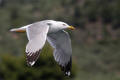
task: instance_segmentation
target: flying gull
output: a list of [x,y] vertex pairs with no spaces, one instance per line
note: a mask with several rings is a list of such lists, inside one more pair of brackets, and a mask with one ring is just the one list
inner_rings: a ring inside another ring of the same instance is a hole
[[47,40],[54,49],[54,51],[53,55],[55,59],[55,60],[60,66],[62,70],[66,76],[70,76],[70,74],[72,63],[72,53],[71,40],[69,34],[65,31],[63,30],[68,29],[74,30],[75,28],[71,26],[70,26],[64,22],[51,20],[44,20],[42,21],[36,22],[32,24],[31,24],[18,28],[11,29],[10,31],[15,32],[25,32],[26,30],[27,36],[27,37],[29,41],[26,47],[26,53],[27,63],[29,66],[33,66],[37,60],[40,54],[40,52],[42,49],[46,41]]

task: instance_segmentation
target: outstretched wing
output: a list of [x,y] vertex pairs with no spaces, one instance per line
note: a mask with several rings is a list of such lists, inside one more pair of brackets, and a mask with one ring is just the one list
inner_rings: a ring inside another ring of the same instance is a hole
[[49,29],[49,25],[48,27],[47,25],[43,23],[38,22],[36,23],[35,23],[31,25],[26,29],[27,35],[29,41],[26,47],[26,52],[27,64],[31,66],[34,65],[35,61],[38,59],[40,52],[44,45],[46,41],[47,34]]
[[58,63],[61,67],[62,69],[65,73],[65,75],[70,76],[70,74],[72,62],[71,58],[72,54],[71,41],[68,33],[64,31],[60,31],[55,33],[49,34],[48,35],[47,39],[48,41],[55,50],[54,51],[54,57],[56,61],[57,63],[58,61]]

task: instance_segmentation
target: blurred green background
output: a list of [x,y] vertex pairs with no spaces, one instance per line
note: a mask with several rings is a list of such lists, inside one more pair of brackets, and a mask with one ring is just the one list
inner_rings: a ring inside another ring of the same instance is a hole
[[[120,0],[0,0],[0,80],[120,80]],[[50,19],[63,21],[67,23],[76,27],[76,30],[72,31],[68,31],[70,34],[72,40],[73,54],[73,60],[72,77],[70,78],[64,76],[59,67],[55,61],[52,55],[53,50],[47,42],[45,46],[43,49],[39,59],[35,65],[34,67],[29,67],[26,65],[25,56],[25,47],[28,41],[27,42],[26,34],[23,33],[19,34],[11,33],[10,34],[9,29],[16,27],[20,27],[34,22],[42,20],[47,20],[45,19]]]

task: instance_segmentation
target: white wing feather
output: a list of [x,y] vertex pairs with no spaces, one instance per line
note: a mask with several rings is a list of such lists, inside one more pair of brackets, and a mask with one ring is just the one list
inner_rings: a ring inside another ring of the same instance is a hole
[[28,66],[29,65],[31,66],[34,65],[35,61],[38,59],[40,52],[40,51],[43,47],[45,43],[47,35],[49,28],[50,27],[45,24],[41,22],[36,22],[38,23],[35,23],[29,26],[26,31],[27,32],[27,36],[29,41],[26,47],[26,54]]
[[72,54],[71,41],[68,33],[64,31],[59,31],[59,32],[51,34],[48,35],[47,39],[49,43],[50,43],[53,48],[55,48],[54,53],[54,57],[55,59],[62,68],[62,70],[66,73],[64,74],[69,76],[70,75],[71,65],[71,58]]

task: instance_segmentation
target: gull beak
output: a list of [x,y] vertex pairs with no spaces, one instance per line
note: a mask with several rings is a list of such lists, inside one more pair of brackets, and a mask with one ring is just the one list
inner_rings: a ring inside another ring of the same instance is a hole
[[69,26],[68,29],[73,30],[75,30],[75,27],[71,26]]

